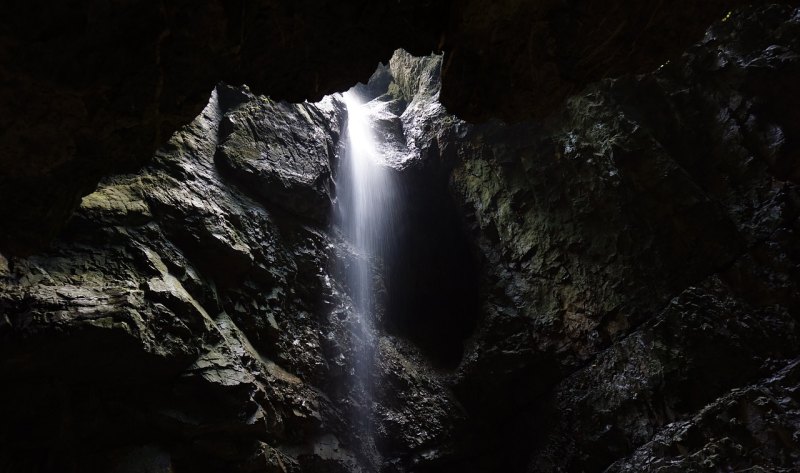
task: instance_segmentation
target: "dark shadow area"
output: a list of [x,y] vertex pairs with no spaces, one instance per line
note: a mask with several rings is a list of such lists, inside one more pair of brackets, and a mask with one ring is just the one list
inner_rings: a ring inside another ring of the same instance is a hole
[[448,192],[446,179],[428,175],[418,181],[404,183],[404,203],[395,238],[394,254],[386,258],[387,301],[385,322],[387,330],[408,339],[421,348],[436,366],[443,368],[454,368],[460,362],[463,352],[463,341],[473,332],[479,311],[479,265],[464,226],[462,217]]

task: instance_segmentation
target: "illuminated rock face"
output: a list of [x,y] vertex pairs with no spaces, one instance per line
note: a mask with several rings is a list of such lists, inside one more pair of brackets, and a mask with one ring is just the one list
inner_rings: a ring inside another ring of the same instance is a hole
[[[769,471],[797,471],[800,278],[797,166],[800,13],[787,7],[748,8],[718,23],[680,59],[646,75],[597,82],[574,96],[546,122],[470,125],[448,114],[439,102],[439,57],[419,59],[398,52],[361,91],[399,194],[390,253],[372,261],[375,312],[369,403],[360,391],[358,294],[348,273],[361,262],[345,218],[334,218],[334,209],[347,195],[340,182],[347,112],[336,95],[314,104],[290,105],[257,97],[244,88],[219,86],[203,113],[162,147],[150,164],[136,172],[107,179],[89,196],[50,249],[27,257],[0,256],[0,471],[352,472],[619,471],[735,471],[757,466]],[[373,423],[365,432],[351,414],[365,411]]]

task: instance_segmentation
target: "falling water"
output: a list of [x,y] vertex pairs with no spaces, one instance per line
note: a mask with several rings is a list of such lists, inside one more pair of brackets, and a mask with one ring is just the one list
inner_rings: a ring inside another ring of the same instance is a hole
[[348,114],[346,144],[341,162],[337,188],[339,196],[338,214],[342,229],[355,254],[352,263],[345,269],[356,316],[356,322],[353,332],[355,355],[353,362],[356,387],[360,392],[362,405],[355,414],[358,418],[353,420],[362,427],[365,442],[371,442],[371,423],[369,415],[373,392],[371,380],[375,357],[375,338],[373,331],[376,304],[375,287],[376,276],[375,267],[389,249],[389,236],[393,213],[394,186],[388,170],[378,150],[366,107],[352,91],[343,94]]

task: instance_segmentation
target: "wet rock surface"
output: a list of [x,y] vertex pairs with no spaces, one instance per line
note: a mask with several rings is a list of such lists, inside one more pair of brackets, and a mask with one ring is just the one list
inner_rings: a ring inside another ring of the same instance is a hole
[[[3,468],[7,471],[140,471],[127,458],[139,458],[140,444],[167,468],[230,468],[251,471],[277,454],[260,446],[272,435],[291,438],[321,422],[317,394],[280,366],[313,377],[322,363],[314,325],[303,326],[303,352],[290,354],[298,339],[287,338],[288,320],[286,311],[297,314],[314,312],[322,286],[320,260],[325,238],[301,224],[281,229],[281,222],[249,195],[259,191],[236,186],[223,177],[213,160],[223,135],[219,124],[240,108],[271,105],[243,90],[220,85],[203,113],[159,152],[151,166],[136,174],[112,178],[83,200],[81,208],[51,252],[13,261],[3,277],[2,305],[4,314],[2,372],[10,388],[3,393]],[[257,347],[287,347],[282,358],[267,362]],[[322,125],[321,119],[297,140],[310,140]],[[316,156],[315,167],[329,166],[332,156]],[[306,280],[296,290],[291,283],[301,275]],[[297,114],[309,105],[286,107]],[[338,127],[338,120],[325,121],[325,126]],[[285,400],[278,410],[272,403],[278,398]]]
[[[396,252],[373,262],[381,271],[372,401],[367,406],[354,378],[355,317],[342,270],[356,257],[328,216],[338,193],[334,181],[347,112],[339,97],[293,105],[254,95],[246,88],[218,85],[203,113],[169,140],[140,172],[108,178],[88,197],[50,249],[26,257],[0,256],[0,471],[461,472],[508,471],[794,471],[800,468],[798,400],[799,304],[797,86],[800,82],[800,12],[785,6],[743,8],[713,25],[701,42],[652,73],[598,82],[580,90],[546,122],[466,124],[439,104],[441,57],[418,59],[400,51],[362,88],[394,178],[402,184],[404,201],[393,237]],[[358,412],[371,412],[372,433],[365,432]]]
[[[375,471],[378,460],[366,444],[356,415],[365,399],[353,379],[355,316],[339,267],[355,257],[328,220],[336,194],[333,181],[346,113],[341,97],[333,96],[314,104],[289,104],[251,95],[248,89],[219,85],[201,116],[173,137],[141,172],[110,178],[82,201],[81,207],[50,251],[23,258],[2,259],[0,374],[8,383],[1,396],[0,471],[217,471]],[[379,452],[387,463],[443,441],[455,428],[459,405],[419,351],[402,340],[380,338],[374,384],[382,386],[375,407]]]
[[[702,42],[652,74],[600,82],[571,99],[559,117],[541,125],[489,125],[472,128],[453,176],[454,189],[472,214],[472,229],[484,256],[483,315],[458,371],[455,391],[465,393],[488,437],[498,439],[484,453],[514,445],[509,456],[488,466],[513,471],[601,471],[610,466],[639,471],[737,471],[747,465],[773,471],[797,468],[797,443],[766,438],[751,442],[745,433],[730,432],[730,443],[702,410],[751,385],[755,389],[797,355],[797,221],[795,165],[780,168],[771,163],[797,160],[792,140],[795,116],[772,92],[775,84],[797,83],[798,11],[770,7],[738,12],[711,28]],[[684,436],[671,453],[648,442],[677,428],[690,425],[694,436]],[[504,407],[488,410],[482,407],[501,397],[509,400]],[[796,421],[786,432],[799,431]]]

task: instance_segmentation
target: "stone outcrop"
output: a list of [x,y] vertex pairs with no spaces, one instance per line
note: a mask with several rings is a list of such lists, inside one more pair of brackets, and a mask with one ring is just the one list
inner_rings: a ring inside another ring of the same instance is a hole
[[253,95],[246,89],[219,85],[203,113],[171,139],[142,171],[106,179],[83,203],[50,251],[2,260],[0,372],[9,386],[1,393],[0,471],[361,471],[373,471],[378,453],[387,464],[397,464],[404,455],[443,442],[457,427],[461,409],[444,384],[429,372],[427,361],[414,346],[387,334],[378,339],[375,404],[377,453],[367,447],[356,415],[365,401],[353,379],[355,319],[344,278],[337,271],[355,257],[329,222],[336,189],[333,181],[345,116],[344,103],[334,95],[314,104],[288,104]]
[[[354,381],[355,318],[343,269],[356,257],[328,217],[337,197],[335,178],[346,112],[337,95],[315,103],[288,104],[252,94],[247,88],[218,85],[203,113],[169,140],[142,170],[105,179],[82,203],[50,248],[27,256],[0,256],[0,471],[350,472],[619,471],[795,471],[800,466],[798,388],[800,286],[797,86],[800,82],[800,11],[782,5],[739,9],[713,25],[700,43],[652,72],[599,81],[580,89],[546,121],[469,124],[450,114],[438,100],[447,89],[447,57],[416,58],[400,51],[358,90],[369,99],[377,136],[404,196],[393,238],[394,253],[373,262],[381,271],[372,403]],[[356,413],[372,414],[370,430]]]

